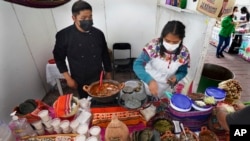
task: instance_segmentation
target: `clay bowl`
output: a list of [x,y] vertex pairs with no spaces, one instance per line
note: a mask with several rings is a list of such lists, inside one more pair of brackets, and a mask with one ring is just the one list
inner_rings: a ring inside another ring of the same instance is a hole
[[219,141],[219,140],[216,134],[213,132],[209,130],[208,130],[206,126],[202,126],[204,127],[201,127],[201,130],[199,134],[199,141]]
[[166,131],[160,138],[161,141],[178,141],[178,140],[177,136],[170,131]]
[[[185,132],[188,138],[188,141],[199,141],[199,139],[197,135],[195,135],[197,134],[191,131],[186,127],[184,127]],[[180,135],[179,141],[187,141],[183,132],[181,132]]]

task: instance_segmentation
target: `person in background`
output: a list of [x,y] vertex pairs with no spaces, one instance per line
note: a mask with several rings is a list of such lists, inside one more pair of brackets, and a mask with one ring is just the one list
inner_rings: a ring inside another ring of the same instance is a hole
[[221,106],[217,106],[216,109],[216,115],[217,119],[221,126],[221,127],[227,131],[230,131],[230,125],[249,125],[250,123],[249,118],[250,120],[250,113],[249,115],[250,110],[250,106],[246,106],[240,101],[236,101],[238,102],[233,102],[233,104],[235,112],[231,113],[225,108],[227,107]]
[[[233,19],[234,17],[234,13],[230,14],[232,15],[227,16],[222,20],[221,25],[221,29],[219,33],[219,42],[217,46],[216,55],[217,58],[224,57],[223,52],[228,45],[229,45],[231,37],[231,34],[235,32],[235,27],[237,23],[236,22],[235,23]],[[238,8],[236,7],[234,7],[233,11],[236,11],[234,10]],[[224,46],[223,44],[224,42]]]
[[[241,24],[247,23],[248,23],[250,18],[250,14],[247,8],[245,7],[243,7],[240,9],[241,13],[242,14],[243,14],[240,18],[240,22]],[[243,25],[240,27],[244,28],[247,26],[245,25],[247,24]]]
[[[247,8],[246,7],[242,7],[240,10],[242,15],[240,16],[239,23],[241,26],[239,27],[244,28],[248,27],[247,26],[247,23],[249,23],[250,15],[250,13],[249,13]],[[242,42],[242,35],[236,35],[235,38],[237,45],[240,46]]]
[[170,87],[174,85],[179,81],[183,79],[187,75],[190,59],[190,55],[188,50],[183,44],[183,40],[185,36],[185,26],[182,22],[173,20],[168,22],[163,29],[160,37],[152,40],[148,43],[147,43],[139,57],[135,60],[133,65],[133,69],[138,78],[142,80],[145,85],[147,95],[152,95],[160,98],[164,96],[164,91],[169,90]]
[[236,23],[238,19],[237,15],[238,11],[238,7],[236,6],[234,6],[233,11],[233,15],[234,15],[233,19]]
[[[67,82],[67,84],[70,88],[77,89],[79,94],[79,98],[85,98],[89,95],[82,89],[83,85],[88,85],[98,80],[99,80],[100,73],[104,70],[105,72],[105,79],[111,79],[111,70],[112,72],[111,62],[108,51],[107,43],[106,42],[105,37],[102,31],[94,27],[93,26],[92,12],[92,8],[90,4],[82,0],[78,0],[73,4],[72,9],[72,18],[74,22],[73,24],[63,29],[56,34],[56,41],[53,52],[54,58],[57,66],[59,70],[63,75]],[[68,59],[69,68],[67,67],[65,59]]]

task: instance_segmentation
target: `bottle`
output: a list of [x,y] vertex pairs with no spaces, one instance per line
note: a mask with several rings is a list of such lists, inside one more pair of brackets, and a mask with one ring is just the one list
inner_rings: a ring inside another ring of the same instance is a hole
[[31,127],[29,123],[28,123],[26,118],[17,118],[19,117],[15,115],[16,113],[16,112],[15,110],[12,114],[11,112],[12,119],[9,123],[9,127],[11,130],[13,135],[15,136],[16,140],[17,141],[21,141],[26,139],[30,137],[31,136],[35,136],[36,134],[32,127]]
[[180,7],[181,9],[185,9],[187,5],[187,0],[181,0],[180,3]]
[[14,141],[15,140],[13,135],[10,129],[6,123],[4,121],[0,120],[0,141]]
[[171,5],[171,0],[166,0],[165,4],[167,5]]

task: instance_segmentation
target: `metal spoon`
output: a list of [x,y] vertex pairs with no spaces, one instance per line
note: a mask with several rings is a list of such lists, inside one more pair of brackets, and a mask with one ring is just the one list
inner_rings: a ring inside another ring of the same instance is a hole
[[188,137],[187,136],[184,128],[183,123],[180,123],[180,125],[185,137],[185,141],[188,141]]

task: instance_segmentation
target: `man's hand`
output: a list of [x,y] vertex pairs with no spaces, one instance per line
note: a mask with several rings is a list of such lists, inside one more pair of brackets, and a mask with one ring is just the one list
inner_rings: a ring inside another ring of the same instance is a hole
[[78,85],[76,81],[75,80],[71,78],[72,79],[68,79],[68,81],[66,78],[67,84],[68,86],[73,89],[77,89]]
[[106,72],[105,75],[105,79],[110,79],[108,80],[112,79],[111,72]]
[[75,89],[77,89],[78,85],[76,81],[70,76],[68,72],[64,72],[63,75],[67,82],[67,84],[70,88]]
[[149,89],[152,95],[157,96],[158,94],[158,85],[156,81],[155,80],[151,80],[149,83]]
[[236,112],[237,111],[238,111],[244,108],[245,108],[244,102],[243,104],[240,100],[235,100],[235,102],[234,100],[232,104]]

